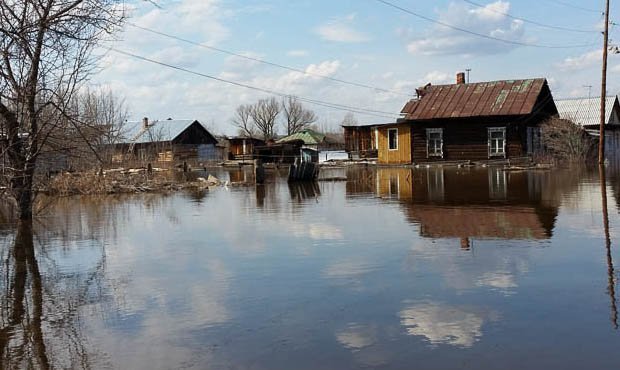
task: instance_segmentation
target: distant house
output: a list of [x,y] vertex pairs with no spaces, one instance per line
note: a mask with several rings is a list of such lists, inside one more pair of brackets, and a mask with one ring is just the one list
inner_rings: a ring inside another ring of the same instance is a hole
[[[555,101],[561,119],[569,120],[583,127],[587,130],[593,130],[598,131],[600,123],[601,101],[601,97],[595,97],[591,98],[559,99]],[[617,96],[610,96],[606,98],[605,124],[607,128],[612,129],[620,128],[620,104]]]
[[191,161],[210,161],[221,160],[217,147],[218,141],[198,120],[166,120],[149,122],[148,118],[144,118],[142,122],[131,123],[127,128],[120,143],[114,145],[115,154],[112,160],[119,161],[131,159],[166,162]]
[[403,164],[415,162],[502,159],[520,157],[540,150],[540,124],[558,112],[546,79],[511,80],[476,83],[464,83],[464,74],[458,74],[457,84],[432,86],[431,84],[417,90],[418,98],[407,102],[400,113],[404,116],[395,123],[377,126],[378,136],[378,162],[382,164]]
[[[254,147],[254,158],[259,159],[264,163],[287,164],[291,164],[295,162],[295,158],[299,157],[302,152],[303,142],[298,140],[296,141],[291,141],[284,143],[276,143],[272,141],[267,142],[265,145]],[[318,154],[317,156],[316,155],[318,161]]]
[[301,155],[304,161],[319,162],[319,152],[324,151],[342,150],[344,147],[344,140],[336,135],[326,134],[320,133],[311,129],[305,129],[293,134],[276,140],[274,148],[278,146],[278,145],[291,146],[298,148],[296,155]]
[[378,138],[377,125],[357,125],[353,126],[343,125],[344,134],[345,150],[349,155],[349,158],[353,159],[372,158],[377,158]]
[[242,137],[231,137],[227,139],[229,143],[228,155],[228,159],[234,160],[239,159],[253,159],[254,149],[255,147],[264,146],[265,142],[262,140],[254,138]]
[[[571,121],[585,129],[590,135],[599,137],[600,133],[600,111],[601,97],[588,98],[562,99],[556,100],[556,104],[560,118]],[[605,122],[605,157],[609,159],[620,159],[620,104],[617,96],[608,96],[606,99]]]
[[344,146],[343,140],[332,135],[320,133],[311,129],[304,129],[304,130],[288,136],[276,140],[276,144],[281,144],[299,141],[303,143],[303,147],[317,151],[338,150],[342,150]]

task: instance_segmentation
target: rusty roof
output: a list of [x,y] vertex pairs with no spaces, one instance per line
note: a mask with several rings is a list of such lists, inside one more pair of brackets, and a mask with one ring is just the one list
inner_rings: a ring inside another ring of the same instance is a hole
[[541,78],[537,79],[510,80],[463,84],[428,86],[420,90],[422,94],[421,99],[408,101],[401,112],[406,120],[422,120],[492,116],[504,116],[527,115],[535,111],[537,102],[540,96],[545,90],[549,91],[546,79]]

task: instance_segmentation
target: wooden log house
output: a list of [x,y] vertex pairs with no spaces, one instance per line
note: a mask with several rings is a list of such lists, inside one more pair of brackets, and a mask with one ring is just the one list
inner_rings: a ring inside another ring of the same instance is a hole
[[417,90],[418,98],[408,102],[402,110],[402,118],[395,123],[377,126],[378,138],[378,164],[401,164],[440,161],[484,160],[516,158],[532,154],[541,149],[540,136],[540,124],[558,113],[546,79],[511,80],[476,83],[465,83],[464,74],[458,74],[457,84],[432,86],[431,84]]

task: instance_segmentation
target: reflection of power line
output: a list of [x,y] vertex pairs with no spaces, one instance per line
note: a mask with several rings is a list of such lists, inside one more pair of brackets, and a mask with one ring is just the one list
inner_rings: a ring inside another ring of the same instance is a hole
[[608,281],[608,285],[607,290],[611,300],[611,314],[610,318],[615,329],[618,329],[618,312],[615,294],[615,281],[613,261],[611,251],[611,241],[609,227],[609,223],[607,201],[606,178],[604,165],[599,165],[599,174],[601,186],[601,192],[602,206],[604,229],[607,265]]
[[399,116],[392,112],[381,111],[351,106],[312,99],[276,91],[229,80],[206,74],[194,71],[181,67],[166,63],[114,48],[110,48],[111,51],[140,60],[155,64],[205,78],[248,89],[282,97],[294,97],[304,102],[333,109],[373,116],[391,119],[395,119]]
[[411,94],[407,94],[400,91],[396,91],[357,82],[348,81],[318,73],[315,73],[300,69],[269,61],[254,57],[207,45],[190,40],[177,36],[140,26],[133,23],[128,23],[129,25],[138,29],[169,38],[196,46],[240,58],[259,63],[268,65],[295,72],[336,82],[349,85],[373,90],[377,92],[396,94],[398,95],[411,97]]
[[551,25],[539,22],[525,18],[521,17],[514,16],[508,13],[502,12],[481,4],[468,0],[462,0],[465,2],[472,5],[480,8],[484,8],[492,12],[506,16],[506,17],[545,28],[558,30],[571,32],[586,33],[599,33],[595,30],[588,30],[571,28],[559,26]]
[[388,1],[384,0],[375,0],[383,4],[426,21],[433,23],[458,31],[478,37],[509,44],[536,48],[559,49],[565,49],[580,48],[592,46],[592,44],[564,45],[546,45],[530,43],[519,41],[500,38],[481,33],[457,26],[452,25],[437,19],[432,18],[415,12]]

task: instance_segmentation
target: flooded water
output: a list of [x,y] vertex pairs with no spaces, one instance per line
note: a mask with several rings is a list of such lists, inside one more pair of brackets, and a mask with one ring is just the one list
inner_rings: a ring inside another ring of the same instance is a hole
[[[452,169],[356,168],[324,170],[323,177],[348,177],[346,182],[288,185],[283,173],[270,172],[265,186],[219,188],[205,193],[65,198],[47,202],[43,214],[31,225],[0,224],[0,368],[221,369],[553,369],[614,369],[620,361],[615,262],[620,260],[619,171],[607,169],[605,208],[599,172],[572,170],[506,172],[493,168]],[[231,181],[244,181],[250,174],[220,169],[215,175]]]

